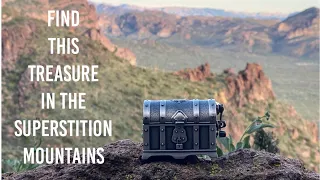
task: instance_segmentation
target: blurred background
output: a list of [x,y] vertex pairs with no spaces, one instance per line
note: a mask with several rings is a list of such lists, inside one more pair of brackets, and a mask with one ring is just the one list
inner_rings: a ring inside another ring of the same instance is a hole
[[[2,149],[4,172],[17,170],[12,164],[21,162],[23,147],[32,147],[40,141],[42,147],[96,147],[121,139],[129,138],[136,141],[141,141],[142,105],[144,99],[162,99],[197,98],[201,99],[214,98],[225,105],[225,118],[227,122],[227,131],[234,139],[239,140],[246,127],[258,116],[262,116],[267,111],[271,114],[270,122],[277,127],[265,131],[273,134],[272,138],[283,156],[302,159],[308,169],[319,171],[319,137],[318,133],[319,107],[319,5],[317,0],[266,1],[241,0],[215,1],[183,1],[173,0],[152,1],[141,0],[137,1],[81,0],[2,0]],[[14,136],[14,120],[19,119],[109,119],[113,120],[113,137],[26,137],[18,138]],[[28,64],[50,65],[99,65],[99,82],[30,82]],[[86,110],[64,110],[57,108],[53,110],[40,110],[40,96],[41,92],[86,92]],[[80,25],[76,27],[47,27],[47,10],[78,10],[80,14]],[[50,55],[49,51],[50,45],[47,39],[51,37],[79,37],[80,54],[76,55]],[[255,144],[253,136],[250,143]]]

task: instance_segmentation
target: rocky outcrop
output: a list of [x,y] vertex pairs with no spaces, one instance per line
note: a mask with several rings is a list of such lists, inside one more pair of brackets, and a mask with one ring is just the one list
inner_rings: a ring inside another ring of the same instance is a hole
[[[218,97],[223,104],[227,102],[231,104],[236,104],[236,106],[241,107],[247,103],[254,103],[254,101],[267,101],[275,99],[275,95],[273,91],[271,81],[264,73],[261,65],[254,63],[247,63],[245,70],[240,71],[238,74],[234,73],[233,69],[227,69],[222,72],[225,74],[225,82],[226,86],[225,90],[219,93]],[[206,63],[196,68],[192,69],[189,68],[175,72],[174,74],[191,81],[203,81],[207,78],[213,76],[210,70],[210,64]]]
[[25,46],[27,42],[32,36],[34,31],[35,31],[36,27],[35,23],[31,22],[26,22],[19,24],[19,28],[18,28],[14,26],[4,26],[2,29],[2,69],[14,70],[15,64],[21,50],[24,50]]
[[[117,57],[128,60],[132,65],[136,65],[136,57],[133,52],[128,49],[124,48],[118,47],[111,42],[103,33],[103,32],[100,27],[101,22],[96,12],[94,5],[90,4],[89,4],[87,0],[78,0],[78,2],[71,2],[63,0],[61,0],[61,2],[59,6],[60,10],[67,6],[71,4],[76,7],[80,5],[79,12],[81,14],[80,19],[80,25],[88,29],[84,32],[84,35],[92,39],[93,40],[98,41],[103,45],[110,51],[113,52],[117,51],[115,54]],[[55,4],[57,3],[52,3]]]
[[225,71],[226,75],[225,81],[227,86],[225,95],[229,100],[236,104],[240,107],[247,103],[252,103],[257,100],[258,101],[267,101],[275,98],[275,95],[272,89],[272,85],[270,80],[264,73],[261,65],[254,63],[248,63],[245,70],[239,72],[237,75],[229,71]]
[[[247,103],[254,103],[254,101],[266,101],[275,99],[275,95],[273,91],[271,81],[264,73],[261,65],[254,63],[247,63],[245,70],[240,71],[238,74],[234,73],[233,69],[228,69],[224,70],[226,87],[224,91],[219,94],[220,99],[225,99],[222,103],[227,102],[231,104],[236,104],[236,106],[240,107]],[[176,75],[180,76],[185,79],[192,81],[203,81],[207,78],[213,76],[210,70],[210,64],[206,63],[196,68],[192,69],[188,68],[174,73]]]
[[241,149],[218,158],[211,161],[199,160],[178,162],[169,159],[146,163],[141,163],[139,158],[142,153],[142,143],[135,143],[130,140],[123,140],[104,146],[103,155],[105,160],[103,164],[99,165],[91,164],[70,164],[44,165],[33,170],[21,173],[11,173],[3,174],[3,179],[13,179],[17,180],[28,179],[104,179],[180,179],[215,179],[219,180],[238,179],[272,179],[295,180],[301,179],[316,180],[320,178],[320,175],[314,172],[311,172],[305,169],[303,163],[299,160],[285,158],[279,155],[274,154],[262,151],[257,151],[249,149]]
[[89,29],[83,34],[93,40],[98,41],[108,49],[109,51],[114,52],[115,56],[127,60],[131,65],[135,66],[136,64],[136,57],[134,53],[130,50],[128,48],[124,48],[118,47],[112,43],[109,39],[104,36],[100,29],[92,28],[93,29]]
[[210,65],[208,63],[204,63],[206,64],[201,65],[198,67],[194,69],[190,69],[190,68],[179,71],[174,73],[175,74],[182,77],[182,78],[187,79],[191,81],[202,81],[209,77],[213,75],[210,70]]
[[178,28],[176,24],[177,17],[163,13],[164,14],[158,14],[159,12],[148,11],[148,14],[136,12],[130,13],[119,14],[119,16],[113,15],[107,15],[106,16],[107,12],[100,12],[101,22],[105,23],[100,26],[105,29],[107,33],[113,36],[128,36],[130,35],[137,36],[141,39],[148,38],[154,36],[162,38],[167,38],[171,36],[176,32]]
[[100,41],[108,50],[112,52],[115,51],[116,47],[114,44],[112,44],[110,40],[103,35],[100,29],[92,28],[93,29],[89,29],[83,34],[86,36],[95,41]]

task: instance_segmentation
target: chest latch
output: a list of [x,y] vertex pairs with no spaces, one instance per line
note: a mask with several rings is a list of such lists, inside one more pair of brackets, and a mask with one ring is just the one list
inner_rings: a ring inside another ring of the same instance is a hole
[[176,149],[180,149],[179,150],[183,149],[183,143],[184,143],[187,141],[187,137],[186,132],[184,128],[184,122],[178,121],[175,124],[175,129],[173,130],[172,141],[173,142],[176,144]]
[[187,137],[186,132],[184,128],[185,121],[188,117],[181,111],[177,111],[173,116],[172,119],[174,119],[175,125],[175,129],[173,130],[172,141],[172,142],[176,144],[176,149],[180,150],[183,149],[183,142],[184,144],[187,140]]

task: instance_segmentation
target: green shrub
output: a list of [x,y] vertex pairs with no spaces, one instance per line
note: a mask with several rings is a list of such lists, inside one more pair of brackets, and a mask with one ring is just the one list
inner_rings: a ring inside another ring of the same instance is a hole
[[[2,160],[2,173],[11,172],[21,172],[33,169],[39,166],[39,164],[36,164],[24,163],[23,159],[5,159],[7,160]],[[42,142],[42,139],[38,140],[40,141],[35,141],[34,146],[34,147],[35,152],[37,148],[39,148]]]
[[[236,144],[234,144],[233,139],[231,135],[228,136],[230,137],[218,137],[217,139],[223,146],[226,149],[227,153],[232,152],[236,150],[245,148],[249,148],[253,147],[250,144],[250,135],[261,130],[263,130],[263,128],[272,128],[275,126],[274,125],[266,123],[264,123],[264,121],[268,121],[270,117],[270,116],[269,112],[266,112],[264,116],[260,117],[259,117],[252,122],[246,129],[240,139]],[[217,146],[217,152],[218,156],[222,156],[224,154],[223,149]]]
[[264,150],[268,152],[275,153],[279,153],[279,148],[277,147],[279,143],[278,139],[277,139],[274,137],[272,132],[265,132],[262,128],[255,133],[254,138],[253,148],[257,150]]

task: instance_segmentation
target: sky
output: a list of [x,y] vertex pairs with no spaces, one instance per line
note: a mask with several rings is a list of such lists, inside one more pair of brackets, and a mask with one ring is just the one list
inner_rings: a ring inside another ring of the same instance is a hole
[[113,4],[117,5],[122,4],[129,4],[148,7],[159,7],[168,6],[191,7],[200,7],[222,9],[231,11],[246,12],[257,12],[280,13],[290,13],[294,12],[301,11],[310,7],[314,6],[319,7],[320,3],[320,0],[88,0],[94,2]]

